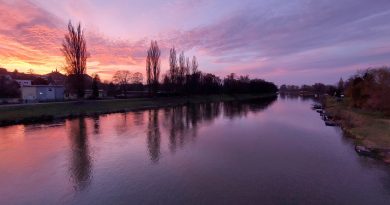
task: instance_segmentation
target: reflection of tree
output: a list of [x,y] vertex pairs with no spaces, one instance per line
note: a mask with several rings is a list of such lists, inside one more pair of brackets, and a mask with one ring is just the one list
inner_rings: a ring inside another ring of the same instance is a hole
[[225,102],[223,107],[224,109],[224,116],[231,119],[237,117],[245,117],[249,111],[249,107],[241,102],[237,101],[233,101],[229,102]]
[[186,106],[179,106],[164,110],[165,124],[168,130],[169,136],[169,147],[172,152],[175,152],[178,147],[183,147],[187,142],[192,141],[196,138],[198,126],[199,123],[204,122],[211,121],[215,118],[220,114],[220,108],[219,103],[204,103],[200,104],[190,104]]
[[300,93],[280,93],[281,100],[282,99],[298,99],[300,95],[298,94]]
[[82,190],[87,187],[90,182],[91,178],[91,158],[89,154],[88,143],[88,138],[86,130],[86,123],[84,118],[80,118],[74,120],[68,121],[70,122],[69,133],[69,137],[71,144],[72,153],[70,167],[71,180],[74,182],[74,186],[76,190]]
[[185,133],[184,133],[188,126],[187,119],[184,112],[185,107],[181,106],[177,106],[179,107],[174,107],[168,110],[168,112],[166,116],[168,117],[169,127],[169,131],[170,151],[175,152],[178,143],[181,145],[185,144],[184,143],[184,139]]
[[123,133],[127,132],[128,128],[128,114],[130,113],[121,113],[121,115],[122,119],[117,121],[119,123],[115,126],[117,134],[120,135],[125,134]]
[[135,125],[138,126],[143,125],[144,123],[144,112],[134,112],[133,115],[133,120]]
[[161,136],[159,128],[158,117],[158,110],[156,109],[154,110],[149,110],[148,117],[147,137],[147,144],[149,152],[149,155],[152,162],[158,162],[158,161],[160,157],[160,146]]
[[[232,118],[243,115],[250,112],[257,112],[262,110],[269,106],[277,99],[275,97],[265,99],[252,101],[247,101],[218,103],[203,103],[191,104],[184,106],[178,106],[170,108],[164,108],[162,117],[165,119],[162,121],[163,127],[167,129],[169,144],[169,148],[172,153],[176,152],[177,149],[183,147],[187,143],[195,140],[200,124],[204,123],[208,124],[221,115],[222,108],[226,116]],[[158,118],[158,110],[149,110],[148,115],[147,142],[150,158],[153,162],[157,162],[160,157],[160,137],[161,137]]]
[[277,96],[273,96],[273,97],[251,100],[241,101],[237,101],[225,102],[223,108],[224,106],[224,115],[229,118],[231,119],[237,117],[241,117],[245,116],[250,112],[258,112],[263,110],[270,106],[277,98]]
[[96,135],[100,134],[100,116],[98,115],[96,115],[92,117],[93,123],[93,131],[94,135]]

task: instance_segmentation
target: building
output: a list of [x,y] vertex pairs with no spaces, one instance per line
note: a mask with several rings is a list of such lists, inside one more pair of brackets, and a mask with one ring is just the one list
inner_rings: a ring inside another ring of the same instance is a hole
[[63,101],[64,99],[64,90],[65,90],[64,86],[58,85],[31,85],[29,86],[22,86],[21,88],[22,98],[23,102],[36,102],[55,101]]
[[27,80],[15,79],[15,80],[21,87],[26,86],[31,86],[32,84],[32,80]]

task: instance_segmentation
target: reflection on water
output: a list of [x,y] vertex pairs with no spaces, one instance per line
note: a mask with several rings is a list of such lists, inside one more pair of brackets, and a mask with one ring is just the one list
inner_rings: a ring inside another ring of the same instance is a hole
[[[153,130],[148,129],[148,133],[154,131],[159,130],[158,126],[162,126],[168,129],[169,137],[169,147],[172,153],[174,153],[178,147],[182,147],[189,142],[194,142],[197,135],[198,124],[203,123],[211,124],[213,120],[221,116],[223,109],[223,117],[231,119],[244,116],[249,112],[255,113],[267,108],[269,106],[276,100],[276,97],[265,98],[267,99],[257,100],[222,102],[192,104],[185,106],[179,106],[171,108],[164,108],[163,123],[158,123],[157,114],[158,110],[154,112],[148,111],[149,119],[149,127]],[[153,159],[159,159],[151,154],[150,158],[154,161]],[[151,120],[152,118],[153,125],[150,124]],[[159,131],[157,136],[160,136]],[[152,153],[156,152],[149,152]]]
[[357,156],[353,148],[353,140],[342,137],[342,133],[338,128],[326,127],[318,114],[309,108],[313,100],[294,96],[281,96],[277,101],[276,97],[260,100],[204,103],[134,112],[70,119],[53,123],[26,126],[20,125],[0,129],[0,204],[186,204],[190,203],[199,204],[387,204],[390,199],[390,169],[373,160]]
[[85,118],[83,117],[69,121],[69,129],[68,127],[69,135],[69,139],[71,143],[71,160],[69,169],[71,180],[74,184],[74,188],[77,190],[83,190],[90,183],[91,179],[91,172],[92,166],[91,157],[89,153],[88,137],[87,135]]
[[93,131],[94,135],[99,135],[100,133],[100,116],[98,115],[96,115],[92,117],[93,123]]
[[158,161],[160,157],[160,141],[161,135],[159,125],[158,115],[159,111],[156,109],[152,110],[149,110],[148,113],[147,137],[147,146],[149,151],[150,159],[153,162],[158,162]]

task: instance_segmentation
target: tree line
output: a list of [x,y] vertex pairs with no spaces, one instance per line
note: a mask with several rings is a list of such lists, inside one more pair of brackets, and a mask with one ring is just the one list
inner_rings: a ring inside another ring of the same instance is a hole
[[[104,86],[111,92],[115,94],[120,93],[126,97],[128,90],[137,90],[141,91],[146,88],[149,92],[149,96],[166,95],[214,94],[221,93],[235,94],[238,93],[275,93],[278,89],[273,83],[260,79],[251,79],[247,76],[238,76],[231,74],[222,80],[214,74],[202,72],[198,69],[199,65],[195,56],[191,58],[185,56],[183,50],[178,56],[175,48],[170,49],[169,60],[169,69],[160,80],[161,70],[161,51],[158,45],[157,41],[152,41],[146,53],[146,86],[142,84],[143,78],[142,74],[138,72],[134,73],[127,71],[118,71],[114,74],[112,83],[104,85],[100,82],[98,75],[93,76],[97,83],[93,83],[93,89],[96,90],[100,87]],[[68,76],[69,89],[77,93],[79,99],[84,96],[87,59],[89,56],[84,32],[79,23],[75,28],[70,21],[68,27],[68,31],[63,42],[61,50],[65,57],[66,63],[65,70]]]
[[315,94],[319,95],[326,94],[340,98],[345,98],[344,102],[349,106],[361,109],[372,110],[381,112],[387,115],[390,115],[390,67],[380,67],[378,68],[371,68],[358,72],[345,81],[341,77],[337,85],[327,85],[320,83],[316,83],[312,85],[304,85],[300,86],[292,85],[282,85],[279,90],[281,94],[297,94],[304,95],[306,94],[311,95]]
[[322,83],[316,83],[312,85],[308,85],[306,84],[301,86],[293,85],[286,85],[284,84],[280,86],[279,91],[279,92],[283,94],[302,95],[320,95],[327,94],[333,96],[337,96],[339,97],[344,94],[344,82],[342,78],[341,77],[337,85],[326,85]]
[[345,93],[348,98],[347,103],[351,106],[358,108],[380,111],[390,116],[390,67],[382,67],[380,68],[374,68],[359,72],[353,76],[349,78],[347,82],[344,85]]
[[[278,89],[274,83],[259,79],[251,79],[247,76],[237,76],[233,73],[227,76],[222,80],[217,76],[211,73],[205,73],[199,70],[199,65],[196,56],[191,57],[193,58],[186,57],[183,51],[178,54],[175,47],[171,47],[169,55],[169,70],[163,75],[160,90],[161,91],[167,94],[181,95],[202,94],[214,94],[225,93],[229,94],[250,93],[256,94],[269,93],[276,93]],[[159,82],[160,64],[159,62],[160,50],[156,41],[152,41],[147,56],[146,70],[148,81],[148,85],[154,96],[160,84]]]

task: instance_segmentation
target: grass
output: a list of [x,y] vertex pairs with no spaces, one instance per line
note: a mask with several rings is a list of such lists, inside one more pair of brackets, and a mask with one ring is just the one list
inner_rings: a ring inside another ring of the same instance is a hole
[[121,112],[133,111],[143,109],[163,107],[187,104],[188,103],[216,102],[221,101],[225,101],[242,100],[260,98],[270,96],[268,95],[259,95],[243,94],[241,95],[216,95],[200,96],[178,97],[146,98],[122,99],[86,101],[63,102],[34,104],[10,105],[0,107],[0,126],[23,123],[32,123],[72,117]]
[[382,113],[373,111],[357,109],[352,107],[348,106],[348,98],[341,102],[337,102],[334,98],[326,98],[326,110],[329,115],[334,117],[338,122],[340,122],[343,129],[347,135],[356,139],[358,144],[362,145],[372,150],[378,151],[380,155],[385,159],[383,160],[390,162],[390,118]]

